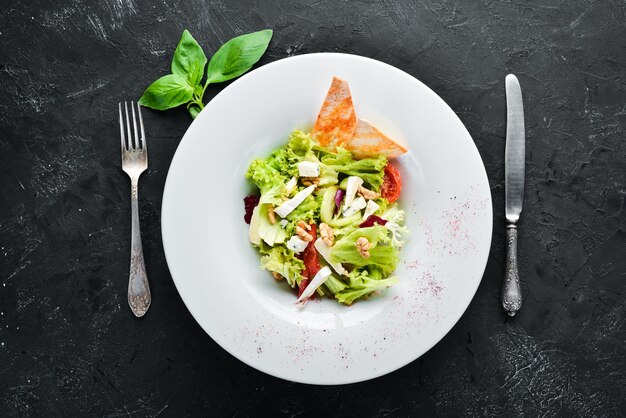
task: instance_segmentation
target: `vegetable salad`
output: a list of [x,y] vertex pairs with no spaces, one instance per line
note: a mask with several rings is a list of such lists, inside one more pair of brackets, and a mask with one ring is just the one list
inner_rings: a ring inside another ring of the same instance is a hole
[[405,242],[408,231],[404,224],[405,213],[396,202],[401,192],[402,182],[400,174],[385,156],[357,159],[342,146],[331,150],[320,145],[307,133],[296,131],[291,134],[286,146],[277,149],[266,158],[256,159],[250,165],[245,176],[258,188],[259,194],[245,197],[246,221],[250,223],[249,235],[252,245],[257,248],[261,256],[260,267],[269,271],[277,281],[284,281],[298,292],[297,302],[303,304],[313,297],[330,297],[347,306],[399,281],[393,274],[399,259],[399,251]]

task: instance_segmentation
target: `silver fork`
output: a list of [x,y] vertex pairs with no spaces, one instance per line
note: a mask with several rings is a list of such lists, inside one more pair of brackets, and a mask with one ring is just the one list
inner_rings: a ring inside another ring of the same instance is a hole
[[[149,308],[151,301],[151,295],[145,267],[141,238],[138,208],[138,180],[140,176],[147,168],[148,162],[147,147],[142,116],[140,106],[136,105],[139,118],[140,133],[138,128],[135,110],[135,105],[131,100],[132,125],[134,136],[132,131],[127,102],[124,102],[125,124],[121,101],[119,105],[122,165],[123,171],[127,173],[131,181],[131,194],[132,228],[130,271],[128,290],[128,304],[136,317],[142,317]],[[127,133],[125,135],[125,125]]]

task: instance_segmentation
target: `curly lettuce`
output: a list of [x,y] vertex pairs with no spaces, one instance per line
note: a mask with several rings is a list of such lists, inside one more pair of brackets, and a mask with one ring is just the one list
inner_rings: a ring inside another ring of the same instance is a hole
[[285,183],[288,179],[280,173],[281,172],[268,163],[267,159],[254,159],[250,165],[246,173],[246,178],[250,180],[258,187],[262,194],[267,191],[280,185]]
[[361,270],[353,270],[349,276],[349,287],[335,294],[335,298],[341,303],[348,305],[350,305],[356,300],[371,295],[373,292],[384,289],[399,282],[399,280],[395,275],[382,280],[382,275],[377,269],[371,270],[363,269]]
[[404,225],[405,213],[397,204],[393,204],[385,211],[383,213],[381,217],[388,221],[385,226],[392,233],[391,244],[395,247],[400,248],[405,244],[406,238],[409,232],[408,228]]
[[311,194],[295,209],[285,218],[289,221],[295,221],[302,220],[308,223],[313,222],[317,223],[319,216],[320,208],[323,196],[319,195]]
[[295,254],[283,246],[276,246],[269,249],[265,255],[261,257],[260,266],[265,269],[271,272],[276,273],[285,278],[291,287],[295,287],[302,279],[302,272],[304,269],[304,263],[293,255]]
[[[285,184],[293,177],[298,175],[297,163],[303,160],[300,156],[296,155],[290,148],[281,148],[271,153],[267,158],[261,158],[253,160],[246,173],[246,178],[252,181],[259,189],[262,196],[270,192],[274,195],[284,194],[285,190]],[[270,203],[270,199],[266,197],[266,203]]]
[[294,154],[298,156],[303,157],[310,154],[316,144],[311,138],[309,134],[299,130],[295,130],[289,137],[287,148],[291,150]]

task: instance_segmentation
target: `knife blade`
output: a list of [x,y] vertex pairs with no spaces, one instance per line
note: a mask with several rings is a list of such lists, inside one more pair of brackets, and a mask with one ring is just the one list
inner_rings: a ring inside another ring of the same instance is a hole
[[507,112],[507,124],[505,154],[505,214],[508,221],[514,223],[518,221],[522,210],[523,202],[525,167],[525,138],[524,115],[521,88],[518,80],[514,74],[508,74],[505,80]]
[[501,298],[502,306],[509,316],[514,316],[522,306],[522,294],[518,269],[517,250],[517,224],[522,210],[523,202],[525,167],[525,134],[523,104],[520,84],[518,80],[513,74],[508,74],[505,79],[506,100],[507,108],[507,125],[505,151],[505,213],[507,221],[507,256],[504,281]]

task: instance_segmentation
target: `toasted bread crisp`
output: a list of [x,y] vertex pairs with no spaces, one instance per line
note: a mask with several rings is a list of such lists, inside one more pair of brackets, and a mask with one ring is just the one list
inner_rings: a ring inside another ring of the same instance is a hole
[[389,138],[368,122],[360,118],[354,135],[344,147],[347,149],[358,159],[370,157],[375,157],[382,154],[388,158],[394,158],[404,154],[408,149]]
[[357,126],[357,120],[348,83],[348,82],[337,77],[333,77],[333,80],[317,118],[315,125],[312,131],[313,138],[323,146],[335,151],[337,146],[343,146],[350,141],[354,134]]

